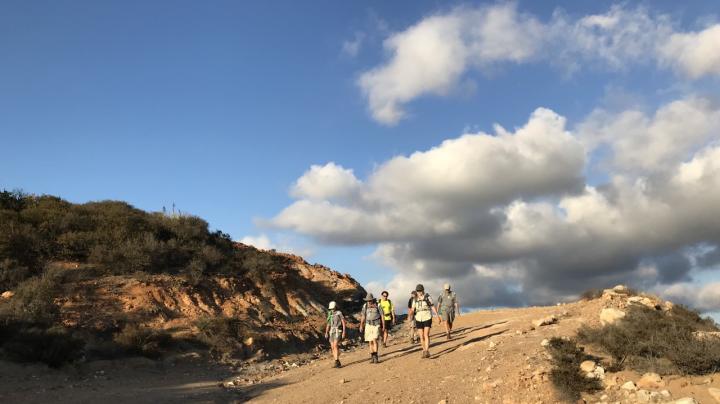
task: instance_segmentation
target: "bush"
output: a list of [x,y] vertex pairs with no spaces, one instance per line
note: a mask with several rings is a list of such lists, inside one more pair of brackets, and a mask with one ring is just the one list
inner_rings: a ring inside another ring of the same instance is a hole
[[133,325],[127,325],[118,333],[113,337],[113,342],[122,348],[123,353],[128,354],[140,355],[150,358],[157,358],[161,356],[163,351],[173,344],[171,335],[163,330],[155,330],[150,328]]
[[703,319],[697,313],[682,306],[676,306],[671,311],[665,312],[638,306],[629,308],[626,317],[614,324],[598,328],[584,326],[578,332],[578,337],[581,342],[595,345],[613,357],[613,367],[618,370],[625,366],[641,372],[652,371],[662,374],[666,374],[679,372],[685,374],[705,374],[720,370],[720,340],[716,339],[698,340],[693,333],[697,331],[716,331],[717,329],[711,320]]
[[254,333],[241,321],[237,319],[224,317],[216,317],[214,318],[204,318],[196,321],[195,326],[198,328],[200,336],[200,342],[206,345],[209,349],[211,354],[215,359],[224,360],[239,356],[244,356],[246,352],[244,342],[250,339],[257,340],[259,336]]
[[585,353],[582,348],[579,348],[574,341],[569,341],[558,338],[552,338],[548,347],[552,359],[551,360],[553,367],[550,374],[551,381],[558,391],[563,399],[569,401],[574,402],[581,398],[581,393],[599,391],[602,387],[598,379],[588,378],[581,373],[580,366],[582,362],[593,358]]
[[1,322],[0,345],[2,356],[10,360],[18,362],[41,362],[53,367],[59,367],[66,363],[77,360],[82,356],[84,344],[83,340],[75,337],[67,330],[62,327],[55,327],[47,328],[43,325],[5,319]]
[[594,289],[589,289],[583,292],[580,296],[581,299],[586,300],[593,300],[602,297],[603,293],[603,289],[598,289],[592,288]]
[[19,285],[15,290],[15,295],[7,304],[3,306],[0,315],[17,321],[21,321],[31,323],[52,323],[56,318],[59,312],[58,308],[54,301],[60,290],[60,286],[65,272],[61,270],[46,271],[42,276],[30,278]]

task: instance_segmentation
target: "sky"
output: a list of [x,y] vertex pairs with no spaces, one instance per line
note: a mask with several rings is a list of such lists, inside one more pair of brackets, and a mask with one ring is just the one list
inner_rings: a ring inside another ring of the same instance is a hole
[[77,203],[118,198],[150,212],[172,207],[201,217],[239,241],[295,253],[353,276],[373,291],[404,295],[420,281],[433,291],[450,281],[466,307],[511,306],[552,303],[572,298],[588,288],[629,284],[712,313],[720,312],[720,72],[720,14],[715,1],[592,2],[588,1],[455,2],[451,1],[366,2],[22,1],[6,0],[0,3],[0,188],[56,195]]

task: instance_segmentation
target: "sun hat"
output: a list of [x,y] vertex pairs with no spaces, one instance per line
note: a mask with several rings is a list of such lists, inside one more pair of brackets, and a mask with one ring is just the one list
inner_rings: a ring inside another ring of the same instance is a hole
[[445,283],[444,286],[444,290],[450,290],[450,285],[449,283]]
[[420,291],[420,292],[424,291],[424,286],[422,284],[418,284],[415,289],[416,291]]
[[328,309],[330,309],[331,310],[336,308],[336,303],[335,301],[331,301],[329,304]]
[[370,301],[375,300],[375,299],[372,293],[368,293],[365,299],[363,300],[368,301]]

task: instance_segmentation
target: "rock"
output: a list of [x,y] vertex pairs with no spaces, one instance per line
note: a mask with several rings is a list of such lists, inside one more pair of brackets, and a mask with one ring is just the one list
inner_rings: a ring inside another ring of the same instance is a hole
[[628,291],[628,288],[624,285],[617,285],[611,289],[617,293],[624,293]]
[[686,398],[681,398],[672,402],[674,404],[700,404],[694,398],[688,397],[684,397]]
[[636,400],[641,403],[646,403],[650,402],[651,399],[650,392],[646,390],[638,390],[636,393]]
[[665,301],[663,305],[663,310],[668,311],[672,310],[674,308],[674,304],[671,302],[669,301]]
[[720,389],[716,388],[709,388],[708,391],[709,395],[717,402],[720,403]]
[[600,397],[601,402],[602,401],[605,402],[609,400],[609,396],[606,394],[605,394]]
[[637,389],[637,388],[634,382],[630,381],[627,382],[621,386],[621,389],[628,391],[636,391]]
[[659,374],[655,373],[645,373],[640,379],[637,383],[637,387],[643,389],[658,390],[666,385],[665,384],[662,378]]
[[720,339],[720,332],[719,332],[697,331],[692,333],[694,334],[693,335],[696,339],[701,340]]
[[0,293],[0,298],[5,299],[9,299],[11,298],[16,294],[12,291],[8,290],[9,291],[6,291],[1,294]]
[[593,372],[595,378],[599,380],[604,380],[605,378],[605,370],[603,367],[597,366]]
[[660,395],[665,398],[667,399],[671,397],[671,393],[667,390],[662,390],[661,392],[660,390]]
[[440,404],[447,404],[447,400],[445,399],[441,400],[437,403]]
[[341,378],[339,382],[339,384],[343,384],[347,382],[346,379],[342,378]]
[[557,322],[557,317],[553,315],[547,317],[535,320],[532,323],[534,327],[539,328],[539,327],[553,324]]
[[653,300],[647,297],[641,296],[633,296],[627,299],[628,303],[631,303],[645,306],[652,309],[658,309],[660,306]]
[[541,342],[541,346],[546,347],[550,345],[550,341],[547,339],[543,339]]
[[489,351],[494,351],[496,350],[497,344],[493,341],[491,341],[487,349]]
[[580,368],[583,372],[588,373],[594,372],[595,368],[596,368],[596,364],[595,362],[590,360],[586,360],[580,364]]
[[601,311],[600,316],[600,321],[603,326],[606,325],[613,324],[619,320],[625,317],[626,313],[622,310],[611,308],[606,308]]
[[698,379],[692,379],[690,383],[690,384],[695,385],[704,385],[711,384],[713,380],[711,379],[713,378],[702,378]]

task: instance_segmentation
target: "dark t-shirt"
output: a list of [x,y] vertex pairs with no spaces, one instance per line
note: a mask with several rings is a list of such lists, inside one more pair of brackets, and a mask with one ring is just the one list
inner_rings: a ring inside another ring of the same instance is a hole
[[413,305],[413,303],[414,297],[411,297],[408,302],[408,309],[411,309]]

